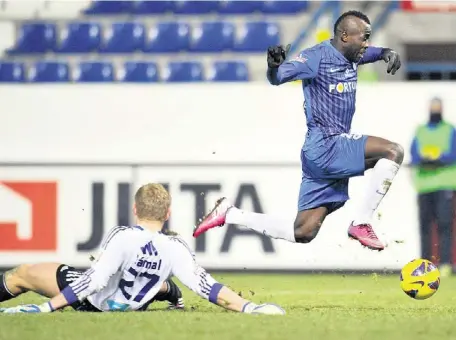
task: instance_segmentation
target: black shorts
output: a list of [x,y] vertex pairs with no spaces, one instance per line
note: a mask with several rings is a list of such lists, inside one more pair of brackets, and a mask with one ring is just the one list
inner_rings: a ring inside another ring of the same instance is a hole
[[[57,269],[56,278],[59,290],[61,291],[65,288],[71,283],[75,280],[79,278],[84,272],[83,270],[79,270],[71,266],[61,264]],[[100,310],[91,304],[88,300],[81,301],[83,302],[78,301],[70,305],[75,311],[91,312],[101,312]]]

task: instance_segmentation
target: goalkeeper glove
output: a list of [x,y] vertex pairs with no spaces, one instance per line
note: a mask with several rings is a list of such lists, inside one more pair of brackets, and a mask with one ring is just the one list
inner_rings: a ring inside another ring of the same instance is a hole
[[395,51],[391,49],[385,48],[382,54],[382,59],[387,63],[388,63],[387,69],[387,73],[391,73],[393,75],[395,74],[397,70],[401,67],[401,63],[399,54]]
[[50,302],[46,302],[46,303],[39,305],[32,304],[20,305],[14,307],[6,308],[0,308],[0,313],[14,314],[17,313],[44,313],[53,312],[54,310],[51,305]]
[[284,49],[283,45],[274,46],[270,46],[267,51],[267,59],[268,67],[271,68],[277,68],[285,61],[291,46],[289,43]]
[[242,313],[251,314],[256,314],[277,315],[283,315],[285,314],[285,310],[284,310],[279,306],[274,304],[266,303],[258,305],[252,302],[249,302],[244,305],[242,309]]

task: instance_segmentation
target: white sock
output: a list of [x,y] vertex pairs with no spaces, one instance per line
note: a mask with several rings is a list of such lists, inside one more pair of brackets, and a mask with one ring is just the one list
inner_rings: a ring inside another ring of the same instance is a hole
[[231,207],[227,212],[226,223],[241,225],[257,232],[276,239],[283,239],[292,242],[296,242],[294,235],[294,218],[292,219],[281,218],[259,213],[244,211],[235,207]]
[[356,207],[357,211],[355,215],[354,225],[369,223],[371,223],[372,218],[375,211],[388,191],[392,182],[398,171],[400,166],[396,162],[386,159],[380,159],[373,169],[372,176],[366,189],[366,193],[361,202]]

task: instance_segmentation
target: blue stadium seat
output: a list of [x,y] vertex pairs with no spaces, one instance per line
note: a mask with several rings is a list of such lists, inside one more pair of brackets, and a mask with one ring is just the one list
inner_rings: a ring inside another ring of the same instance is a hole
[[164,80],[168,82],[199,82],[204,81],[203,76],[203,67],[201,63],[197,62],[170,62],[165,69],[164,76]]
[[219,5],[219,1],[198,1],[181,0],[177,1],[173,1],[173,12],[177,14],[205,14],[215,12],[218,10]]
[[246,1],[228,0],[226,1],[221,1],[218,9],[218,13],[223,14],[250,14],[259,11],[263,8],[263,1]]
[[76,68],[75,77],[74,81],[78,82],[110,82],[114,81],[114,72],[113,65],[108,62],[80,62]]
[[0,62],[0,82],[25,82],[25,67],[24,63],[20,62],[9,62],[4,61]]
[[134,52],[142,49],[145,40],[144,37],[144,25],[136,22],[115,22],[104,32],[107,35],[106,42],[101,44],[99,51],[106,53],[125,53]]
[[101,25],[97,23],[91,23],[87,22],[85,23],[70,23],[61,32],[62,40],[55,50],[55,52],[62,53],[88,53],[97,51],[101,42]]
[[150,62],[125,62],[124,67],[123,74],[120,80],[124,82],[159,82],[159,73],[158,69],[157,64]]
[[131,14],[138,14],[136,15],[145,14],[160,14],[164,13],[169,12],[173,9],[173,1],[134,1],[131,10]]
[[208,78],[212,81],[219,82],[235,82],[248,81],[249,79],[248,68],[245,62],[231,61],[220,61],[214,63],[211,68],[210,74]]
[[185,23],[167,22],[161,22],[152,27],[151,27],[147,33],[146,42],[143,51],[151,53],[165,53],[185,51],[189,49],[189,33],[190,29],[189,25]]
[[302,0],[304,1],[293,1],[273,0],[268,1],[264,1],[261,11],[267,14],[295,14],[307,10],[308,6],[308,1]]
[[69,68],[68,64],[61,62],[51,62],[41,61],[43,62],[38,62],[30,67],[29,72],[29,82],[68,82],[70,79],[69,72]]
[[103,14],[101,15],[112,14],[116,14],[129,13],[131,10],[134,1],[107,1],[101,0],[103,1],[92,1],[90,7],[84,10],[84,14],[96,15]]
[[56,40],[56,28],[54,24],[38,23],[24,23],[19,29],[19,34],[14,47],[7,51],[8,53],[15,54],[42,53],[44,53],[54,48]]
[[274,23],[264,22],[247,22],[242,30],[240,41],[236,42],[235,46],[235,50],[239,52],[265,52],[269,46],[279,44],[280,40],[280,30],[278,24]]
[[233,23],[225,22],[204,22],[199,26],[193,26],[192,33],[192,42],[191,40],[190,50],[194,52],[219,52],[232,49],[234,45],[235,35],[235,28]]

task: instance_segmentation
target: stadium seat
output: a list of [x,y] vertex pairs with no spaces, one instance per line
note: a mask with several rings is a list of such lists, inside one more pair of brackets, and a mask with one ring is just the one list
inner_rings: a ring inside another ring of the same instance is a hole
[[38,23],[25,23],[19,27],[19,34],[14,47],[7,51],[8,53],[15,54],[44,53],[54,48],[56,41],[56,28],[54,24]]
[[232,49],[234,45],[235,33],[235,28],[233,23],[223,22],[204,22],[200,25],[194,26],[192,30],[192,38],[190,46],[190,50],[194,52],[219,52]]
[[173,12],[177,14],[203,14],[212,13],[217,11],[219,6],[219,1],[192,1],[180,0],[178,1],[173,1]]
[[264,22],[247,22],[244,27],[242,27],[240,34],[240,40],[236,42],[234,49],[239,52],[265,52],[268,46],[275,45],[279,44],[280,40],[280,32],[278,24],[274,23]]
[[223,14],[251,14],[255,12],[260,11],[263,7],[263,1],[243,1],[229,0],[227,1],[221,1],[218,9],[218,13]]
[[24,63],[20,62],[8,62],[4,61],[6,62],[0,62],[0,82],[25,82],[25,67]]
[[173,1],[134,1],[131,10],[131,14],[135,14],[139,15],[144,14],[160,14],[168,12],[172,10],[173,6]]
[[248,69],[246,63],[242,62],[230,61],[219,61],[211,65],[211,70],[209,71],[208,80],[218,82],[234,82],[247,81],[249,80]]
[[307,10],[308,6],[308,1],[295,1],[271,0],[269,1],[264,1],[262,6],[261,11],[266,14],[295,14]]
[[110,82],[114,81],[114,73],[113,64],[106,62],[81,62],[76,68],[74,74],[74,81],[79,82]]
[[170,82],[198,82],[203,81],[203,68],[201,63],[195,62],[170,62],[166,67],[163,73],[163,77],[165,81]]
[[114,23],[104,31],[106,38],[105,42],[100,47],[99,51],[106,53],[127,53],[141,50],[144,44],[144,25],[136,22],[118,22]]
[[158,68],[156,64],[151,62],[125,62],[123,71],[121,72],[120,81],[127,82],[159,82],[159,75]]
[[68,64],[61,62],[51,62],[41,61],[43,62],[38,62],[29,68],[28,80],[31,82],[68,82],[70,79],[69,72],[69,68]]
[[134,1],[108,1],[102,0],[100,1],[92,1],[89,7],[83,11],[85,13],[83,14],[94,15],[118,14],[128,13],[130,12]]
[[189,33],[190,29],[189,25],[185,23],[167,22],[161,22],[150,28],[147,34],[146,42],[143,51],[150,53],[165,53],[185,51],[189,49]]
[[101,28],[100,24],[88,22],[84,23],[76,23],[70,23],[60,31],[60,43],[56,47],[55,52],[62,53],[88,53],[97,51],[101,42]]

